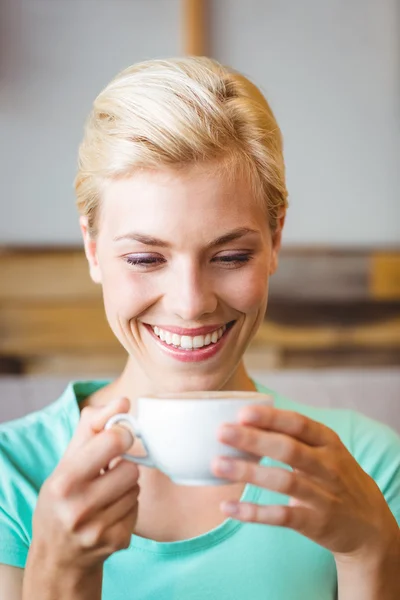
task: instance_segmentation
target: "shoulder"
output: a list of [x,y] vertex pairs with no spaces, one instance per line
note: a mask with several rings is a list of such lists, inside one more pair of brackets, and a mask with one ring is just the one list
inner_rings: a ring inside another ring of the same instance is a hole
[[297,412],[325,425],[336,432],[351,453],[359,458],[368,462],[367,458],[370,454],[371,446],[375,449],[381,447],[391,452],[399,450],[400,436],[392,428],[353,409],[319,407],[294,401],[257,383],[257,390],[271,394],[274,400],[274,406],[279,409]]
[[40,410],[32,412],[21,418],[0,424],[0,458],[6,459],[9,455],[15,462],[34,467],[50,452],[56,457],[61,453],[62,454],[74,433],[80,417],[80,409],[86,398],[101,390],[107,382],[97,381],[83,381],[81,382],[71,382],[57,400]]
[[280,409],[297,412],[325,425],[337,433],[343,443],[361,467],[376,481],[398,522],[400,522],[400,438],[399,434],[387,425],[352,409],[320,408],[293,401],[265,388],[262,388],[273,395],[275,406]]
[[32,473],[46,460],[46,454],[50,453],[55,457],[62,451],[73,433],[74,421],[79,414],[78,406],[73,401],[73,395],[70,385],[59,399],[42,409],[31,413],[21,418],[0,424],[0,459],[5,467],[17,467],[21,472],[28,471]]
[[0,471],[1,475],[0,496],[0,562],[23,568],[32,535],[32,517],[41,486],[57,465],[73,434],[74,418],[78,419],[79,409],[77,404],[74,411],[73,396],[68,388],[59,399],[43,409],[29,414],[22,418],[0,424]]

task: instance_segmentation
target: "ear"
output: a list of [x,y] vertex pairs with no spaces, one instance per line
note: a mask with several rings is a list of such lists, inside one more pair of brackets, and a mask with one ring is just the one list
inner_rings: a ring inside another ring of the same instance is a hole
[[101,273],[97,257],[97,245],[96,241],[90,235],[88,225],[88,220],[86,216],[81,216],[79,219],[80,226],[83,238],[86,257],[88,261],[89,265],[89,270],[91,278],[94,282],[99,284],[102,282]]
[[273,275],[276,271],[278,267],[278,257],[281,246],[282,238],[282,233],[285,222],[286,214],[286,209],[282,209],[277,218],[277,225],[275,230],[272,235],[272,251],[270,264],[269,275]]

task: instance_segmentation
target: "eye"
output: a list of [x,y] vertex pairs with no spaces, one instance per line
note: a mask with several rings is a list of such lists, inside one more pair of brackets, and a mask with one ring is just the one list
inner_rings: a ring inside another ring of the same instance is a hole
[[218,262],[222,264],[227,267],[231,267],[240,266],[245,264],[249,262],[253,257],[252,253],[248,252],[235,252],[237,253],[221,254],[211,260],[214,262]]
[[129,255],[124,259],[128,264],[136,267],[143,268],[157,266],[166,262],[164,258],[160,255],[142,254],[136,254],[134,255]]

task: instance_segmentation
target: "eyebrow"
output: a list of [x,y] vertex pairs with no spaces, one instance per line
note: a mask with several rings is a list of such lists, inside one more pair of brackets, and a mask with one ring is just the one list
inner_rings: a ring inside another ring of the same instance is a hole
[[[112,239],[115,243],[124,240],[137,241],[143,244],[151,246],[165,247],[167,248],[172,247],[170,243],[160,239],[134,232],[129,232],[129,233],[118,236]],[[207,244],[207,248],[214,248],[223,245],[241,238],[249,234],[255,234],[259,235],[259,231],[244,227],[233,230],[219,237]]]

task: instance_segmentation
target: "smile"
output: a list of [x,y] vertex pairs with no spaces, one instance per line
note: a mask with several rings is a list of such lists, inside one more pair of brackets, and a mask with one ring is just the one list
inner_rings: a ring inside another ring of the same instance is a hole
[[188,335],[188,330],[184,330],[177,328],[164,329],[160,327],[151,325],[146,325],[146,327],[161,348],[172,357],[178,360],[185,362],[201,361],[213,357],[223,346],[227,337],[235,322],[236,321],[232,321],[216,328],[206,327],[192,330],[198,335]]
[[222,327],[212,332],[205,335],[198,335],[194,336],[184,335],[179,335],[155,326],[153,330],[156,336],[168,345],[177,348],[188,350],[198,349],[211,344],[216,344],[223,335],[226,330],[227,326],[223,325]]

